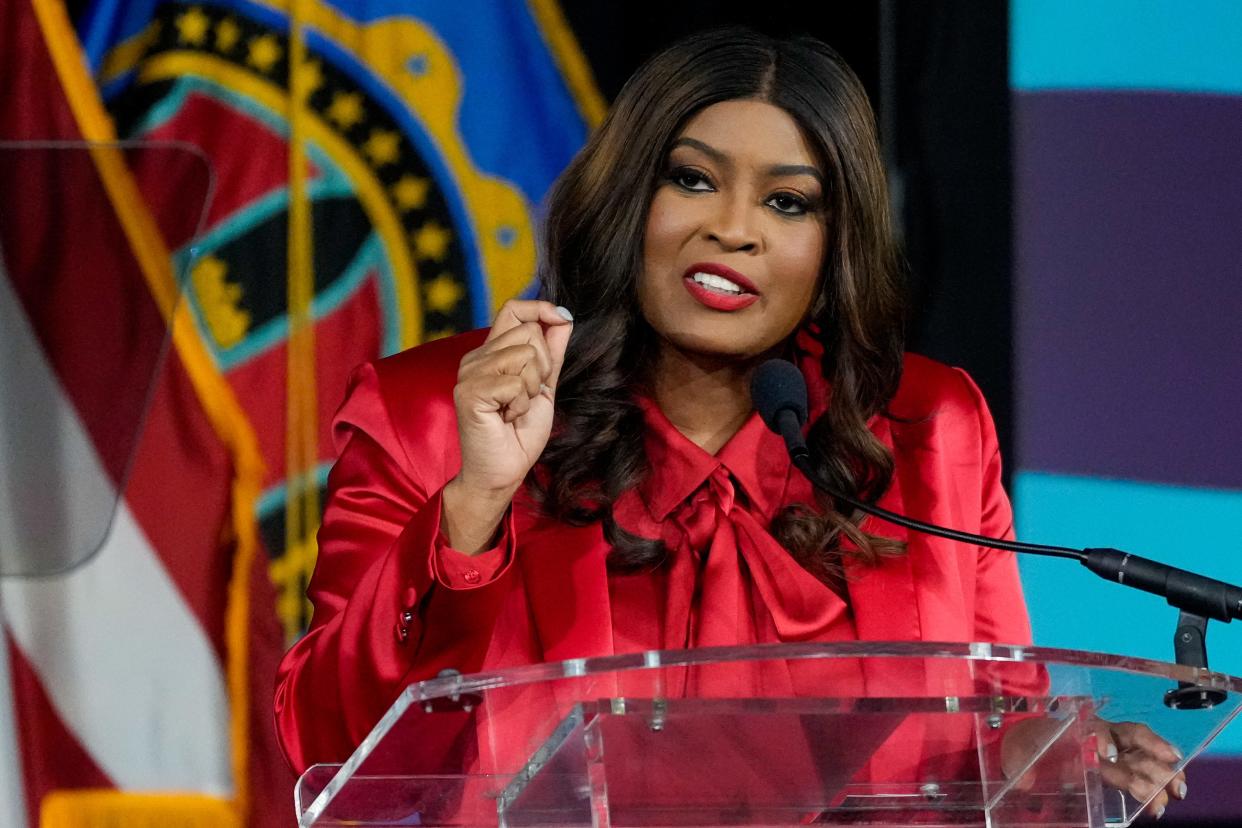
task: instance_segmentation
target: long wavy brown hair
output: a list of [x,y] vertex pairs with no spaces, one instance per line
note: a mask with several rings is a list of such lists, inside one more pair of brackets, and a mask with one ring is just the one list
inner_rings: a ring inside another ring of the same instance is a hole
[[[625,85],[605,121],[560,178],[551,195],[545,226],[541,277],[546,298],[575,312],[575,326],[558,387],[556,426],[541,459],[534,489],[546,512],[575,525],[600,521],[612,549],[609,565],[627,571],[658,566],[667,555],[660,541],[633,536],[615,523],[610,505],[647,474],[643,417],[632,396],[651,364],[656,338],[638,311],[636,284],[642,269],[643,236],[648,210],[672,144],[689,118],[711,104],[734,99],[762,100],[781,108],[796,120],[818,155],[827,179],[826,210],[831,219],[820,290],[807,325],[823,345],[822,372],[831,389],[831,404],[809,429],[808,442],[826,477],[842,492],[873,503],[891,483],[893,457],[866,425],[894,396],[901,374],[904,314],[900,259],[893,237],[873,112],[858,78],[833,49],[811,37],[779,40],[746,29],[728,28],[704,32],[681,41],[647,61]],[[843,513],[830,498],[785,508],[772,520],[771,532],[805,568],[827,581],[839,578],[847,554],[869,563],[902,545],[861,531],[861,514]]]

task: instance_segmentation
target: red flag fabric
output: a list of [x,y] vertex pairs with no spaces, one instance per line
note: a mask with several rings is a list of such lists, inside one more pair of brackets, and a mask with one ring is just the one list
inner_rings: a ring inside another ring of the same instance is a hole
[[[292,825],[292,778],[278,753],[269,716],[272,679],[283,643],[265,562],[258,554],[253,512],[263,474],[257,442],[233,392],[208,357],[193,322],[177,302],[178,286],[171,251],[190,240],[210,186],[208,168],[196,154],[179,149],[63,146],[46,141],[109,141],[114,137],[62,5],[54,0],[15,0],[0,8],[0,140],[41,143],[0,146],[0,308],[5,326],[0,375],[0,422],[18,422],[5,412],[42,404],[61,414],[58,446],[84,446],[72,485],[33,493],[19,479],[0,484],[0,491],[21,496],[1,509],[53,503],[89,478],[97,489],[120,494],[102,547],[81,564],[47,577],[0,577],[0,616],[5,635],[3,651],[17,752],[0,745],[0,753],[21,758],[6,778],[19,780],[26,824],[98,824],[114,818],[127,825],[183,824]],[[154,163],[179,196],[179,204],[156,203],[132,171]],[[0,439],[0,452],[23,447]]]

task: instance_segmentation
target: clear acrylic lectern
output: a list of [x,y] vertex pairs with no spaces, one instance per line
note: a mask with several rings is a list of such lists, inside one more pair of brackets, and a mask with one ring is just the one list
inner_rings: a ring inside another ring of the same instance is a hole
[[[849,642],[654,652],[536,665],[474,676],[446,675],[408,687],[346,764],[312,766],[297,783],[296,805],[301,826],[727,826],[831,824],[985,826],[1127,826],[1163,784],[1203,749],[1240,710],[1242,679],[1140,659],[1042,648],[971,644]],[[1143,766],[1159,777],[1135,796],[1116,787],[1136,757],[1127,747],[1140,726],[1156,733],[1183,758]],[[1099,757],[1097,735],[1104,727],[1117,734],[1123,752],[1115,764]]]
[[[192,264],[214,183],[213,174],[202,151],[185,144],[161,142],[92,143],[52,140],[0,141],[0,578],[48,576],[68,572],[89,560],[103,545],[118,509],[170,342],[171,322]],[[131,173],[144,170],[159,181],[171,204],[148,203]]]

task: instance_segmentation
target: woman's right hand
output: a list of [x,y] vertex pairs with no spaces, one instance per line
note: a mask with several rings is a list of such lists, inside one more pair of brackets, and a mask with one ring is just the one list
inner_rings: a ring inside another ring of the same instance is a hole
[[446,486],[443,496],[442,529],[451,547],[470,555],[487,548],[517,489],[540,456],[550,436],[553,419],[555,390],[572,328],[572,317],[567,310],[543,301],[511,300],[503,305],[483,345],[462,357],[454,393],[462,466],[457,476]]

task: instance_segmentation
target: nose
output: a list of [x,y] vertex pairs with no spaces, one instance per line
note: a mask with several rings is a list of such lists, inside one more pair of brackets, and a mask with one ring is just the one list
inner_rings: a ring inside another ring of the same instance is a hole
[[709,215],[705,230],[708,238],[728,251],[752,252],[759,249],[761,237],[758,227],[758,217],[753,207],[746,199],[739,197],[717,199],[716,209]]

